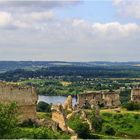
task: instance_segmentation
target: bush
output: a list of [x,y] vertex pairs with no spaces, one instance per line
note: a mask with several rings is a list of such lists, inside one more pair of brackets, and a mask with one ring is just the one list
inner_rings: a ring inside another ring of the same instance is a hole
[[128,110],[132,111],[133,110],[140,110],[140,103],[136,103],[138,102],[134,103],[136,102],[130,102],[126,104],[125,105],[124,107]]
[[69,139],[70,137],[69,135],[62,132],[57,132],[53,133],[55,132],[53,131],[47,127],[41,127],[37,128],[33,127],[34,128],[20,128],[19,132],[13,135],[11,138],[13,138],[20,139],[18,138],[27,139],[59,139],[57,138],[62,139]]
[[78,135],[80,138],[84,138],[84,139],[89,137],[90,133],[89,127],[87,123],[83,123],[78,117],[76,118],[75,118],[71,120],[69,120],[69,125],[74,131],[75,129],[75,131]]
[[104,112],[102,115],[106,117],[112,117],[112,114],[107,112]]
[[8,105],[0,104],[0,138],[9,138],[10,136],[10,134],[15,133],[13,132],[17,131],[18,127],[17,126],[18,121],[17,120],[18,113],[17,111],[17,107],[16,103],[12,103]]
[[100,117],[96,117],[95,112],[95,110],[91,110],[93,111],[89,114],[88,119],[89,117],[91,124],[92,122],[92,127],[94,128],[96,132],[100,132],[102,128],[102,125],[103,121]]
[[37,106],[37,111],[40,112],[51,112],[51,105],[45,102],[41,101],[40,101]]
[[26,120],[25,119],[22,123],[22,124],[19,125],[22,127],[31,127],[35,126],[35,122],[30,119]]
[[88,138],[89,134],[89,127],[87,123],[84,123],[80,122],[82,123],[77,123],[77,127],[76,125],[75,130],[76,132],[80,138],[85,138],[83,139]]
[[112,135],[112,136],[116,134],[116,132],[112,126],[108,124],[104,126],[103,126],[102,130],[104,134],[111,135]]
[[134,114],[134,119],[139,119],[140,117],[140,115],[138,114]]
[[123,115],[121,114],[114,114],[114,119],[118,119],[118,120],[123,118]]

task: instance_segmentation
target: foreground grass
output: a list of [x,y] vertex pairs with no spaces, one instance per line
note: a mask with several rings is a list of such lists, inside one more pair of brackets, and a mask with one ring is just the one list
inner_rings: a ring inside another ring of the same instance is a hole
[[[123,108],[117,108],[119,109],[121,114],[130,114],[128,113],[133,114],[140,114],[140,110],[138,111],[129,111]],[[109,112],[107,113],[117,113],[115,109],[103,109],[102,108],[101,113]]]
[[101,116],[103,120],[103,128],[105,125],[109,125],[116,131],[115,136],[123,138],[140,138],[140,112],[138,111],[131,111],[121,110],[121,113],[117,113],[113,110],[109,109],[111,110],[102,110],[101,112]]
[[[96,133],[94,132],[90,133],[90,136],[87,138],[96,139],[119,139],[117,138],[123,139],[121,138],[129,139],[133,138],[134,139],[139,139],[140,137],[140,111],[128,111],[124,109],[120,109],[120,111],[122,112],[118,113],[113,109],[104,109],[102,110],[101,111],[101,117],[103,121],[102,128],[101,132]],[[50,113],[46,113],[38,112],[37,114],[40,119],[45,118],[43,119],[51,120],[51,115]],[[115,130],[115,134],[114,135],[110,134],[105,134],[103,130],[104,130],[105,126],[110,126]],[[51,133],[49,137],[53,137],[51,135]],[[59,134],[57,138],[61,137],[59,136]],[[76,119],[75,117],[74,121]]]

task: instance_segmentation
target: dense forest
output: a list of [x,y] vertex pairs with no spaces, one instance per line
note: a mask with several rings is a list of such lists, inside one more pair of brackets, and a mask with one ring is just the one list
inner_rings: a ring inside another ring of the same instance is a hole
[[90,77],[89,78],[93,77],[94,78],[139,78],[140,76],[140,67],[136,67],[124,66],[121,67],[117,66],[91,66],[93,67],[85,66],[55,66],[51,67],[44,68],[30,69],[21,69],[11,70],[1,73],[0,74],[0,80],[12,81],[16,81],[21,79],[32,78],[40,77],[57,76],[81,76],[86,78]]
[[31,69],[40,68],[56,66],[82,66],[86,67],[85,66],[91,67],[95,66],[94,67],[98,66],[109,67],[107,66],[112,67],[122,67],[126,66],[128,67],[139,66],[140,62],[113,62],[101,61],[85,62],[73,62],[57,61],[0,61],[0,72],[11,70],[20,69]]

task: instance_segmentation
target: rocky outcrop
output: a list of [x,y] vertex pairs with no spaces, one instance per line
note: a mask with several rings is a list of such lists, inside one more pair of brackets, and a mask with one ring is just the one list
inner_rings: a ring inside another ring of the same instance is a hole
[[64,111],[63,106],[60,104],[55,104],[57,105],[52,105],[52,109],[51,107],[52,113],[52,119],[57,125],[58,123],[58,127],[63,131],[67,133],[71,134],[71,139],[77,139],[77,135],[74,130],[70,128],[67,124],[67,120],[66,115]]
[[57,105],[52,105],[51,111],[52,109],[52,120],[57,123],[58,123],[58,125],[62,130],[63,131],[69,132],[68,131],[68,127],[66,123],[66,117],[65,113],[63,109],[63,106],[60,104],[55,104]]
[[72,97],[70,96],[69,95],[63,105],[63,107],[65,110],[72,111],[73,110],[72,103]]

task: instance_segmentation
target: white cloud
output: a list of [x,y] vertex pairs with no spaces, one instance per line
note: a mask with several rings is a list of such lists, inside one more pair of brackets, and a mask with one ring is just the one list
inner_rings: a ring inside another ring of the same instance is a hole
[[119,15],[129,17],[140,19],[140,1],[138,0],[113,0],[114,5],[116,5]]
[[116,33],[119,34],[120,34],[120,36],[132,34],[130,33],[139,31],[140,27],[136,24],[135,23],[121,24],[118,22],[110,22],[112,23],[107,23],[103,24],[99,23],[94,23],[92,26],[94,31],[99,31],[101,33],[106,33],[104,34],[111,33],[115,35]]
[[[56,15],[52,9],[55,5],[62,7],[63,4],[53,3],[49,4],[51,8],[47,8],[47,10],[44,10],[46,5],[40,5],[40,8],[35,7],[37,6],[36,4],[32,8],[30,3],[26,8],[27,3],[22,4],[20,3],[15,3],[15,5],[10,5],[13,9],[19,6],[18,10],[16,9],[13,11],[8,10],[7,3],[5,6],[7,9],[0,12],[0,59],[22,59],[27,60],[31,59],[38,60],[67,60],[72,61],[85,60],[136,60],[140,59],[139,52],[140,52],[140,48],[138,47],[140,43],[140,25],[135,23],[131,23],[124,24],[117,22],[99,23],[101,22],[92,22],[87,20],[75,18],[76,19],[64,19],[60,18]],[[114,3],[119,6],[122,1],[120,0]],[[24,10],[28,7],[31,10]],[[40,10],[34,10],[38,8]]]
[[11,24],[9,23],[13,20],[11,14],[6,12],[0,11],[0,26],[5,26],[9,24]]
[[33,20],[38,20],[41,21],[39,20],[49,19],[53,19],[54,17],[54,13],[51,11],[47,11],[49,12],[32,12],[29,16],[28,14],[29,18],[31,18]]
[[82,1],[78,0],[63,1],[63,0],[62,1],[58,0],[46,0],[48,1],[42,0],[15,0],[16,1],[10,0],[0,0],[0,9],[4,10],[5,11],[10,11],[14,12],[18,11],[20,12],[24,11],[28,12],[33,11],[44,11],[56,8],[60,8],[64,7],[63,8],[79,4]]
[[[119,60],[123,60],[140,58],[138,53],[136,53],[140,51],[138,48],[140,37],[140,26],[134,23],[122,24],[118,22],[102,23],[94,23],[80,19],[74,19],[64,20],[66,19],[60,20],[52,20],[50,25],[49,20],[44,20],[40,22],[37,20],[32,20],[32,24],[25,20],[21,22],[20,20],[13,23],[17,23],[18,29],[14,30],[2,30],[3,34],[0,34],[0,46],[5,47],[0,49],[4,51],[9,50],[13,48],[9,56],[7,52],[7,57],[17,58],[22,59],[25,55],[27,60],[31,59],[42,60],[67,60],[71,61],[78,60]],[[12,55],[14,53],[20,56],[16,56]]]

